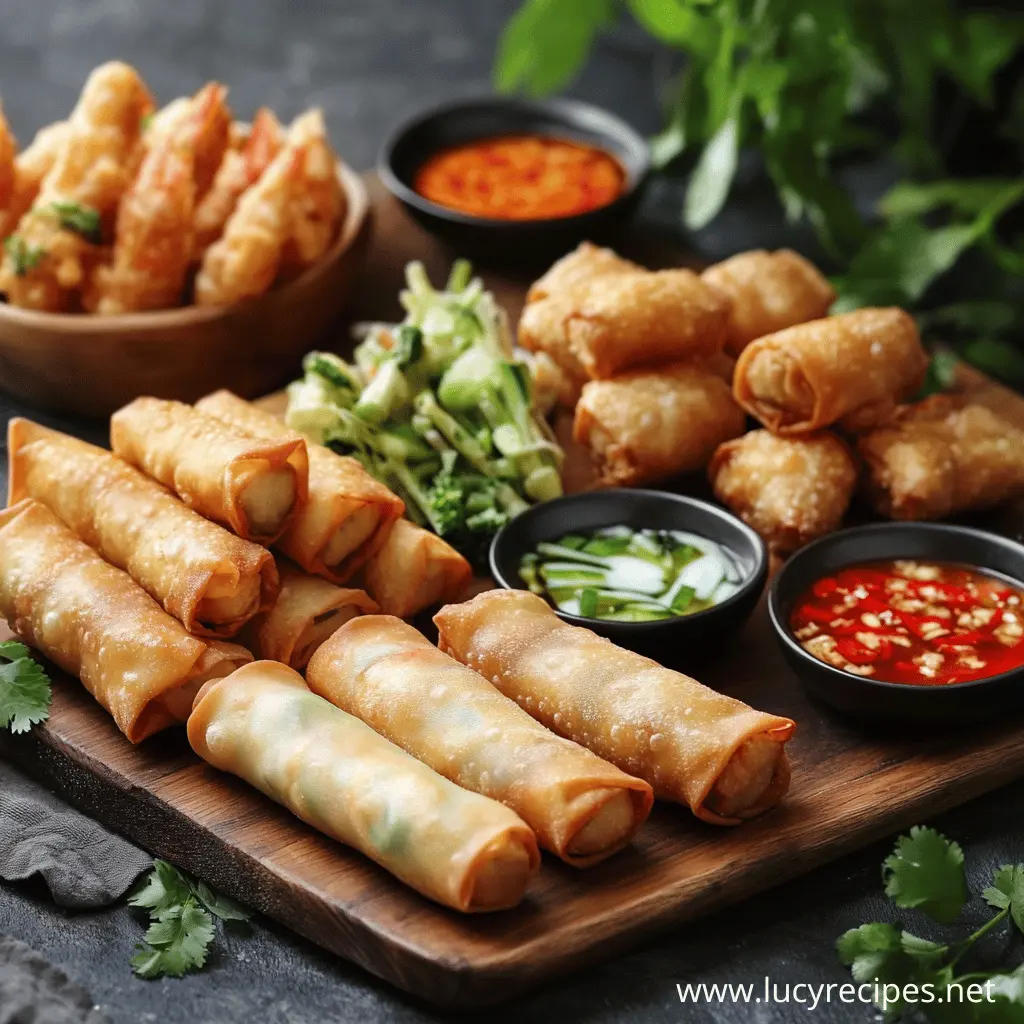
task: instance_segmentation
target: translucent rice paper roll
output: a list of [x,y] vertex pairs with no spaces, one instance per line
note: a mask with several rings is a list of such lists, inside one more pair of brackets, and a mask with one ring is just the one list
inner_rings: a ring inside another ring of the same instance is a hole
[[548,728],[585,746],[623,770],[652,784],[656,797],[687,804],[696,816],[715,824],[736,824],[775,806],[789,788],[790,770],[785,747],[796,725],[790,719],[759,712],[684,675],[618,646],[586,629],[565,624],[539,595],[517,589],[486,592],[463,604],[446,606],[433,618],[440,632],[439,647],[490,679],[498,689]]
[[77,677],[114,719],[119,729],[134,743],[187,719],[194,697],[205,681],[227,674],[253,659],[246,649],[219,641],[204,642],[192,636],[124,572],[106,562],[40,503],[26,499],[0,513],[0,611],[16,634],[66,671]]
[[111,447],[117,455],[176,492],[185,503],[203,515],[227,526],[242,538],[268,545],[276,540],[307,501],[308,460],[305,443],[301,438],[268,441],[232,426],[183,403],[143,397],[116,411],[111,420]]
[[110,452],[23,419],[14,418],[8,428],[9,472],[9,499],[12,503],[29,496],[48,506],[79,537],[117,567],[123,569],[191,632],[203,636],[233,637],[249,619],[273,603],[279,586],[277,569],[269,550],[239,537],[195,512],[162,486]]
[[356,719],[310,691],[296,671],[275,662],[261,660],[202,690],[188,723],[188,739],[197,754],[213,766],[241,777],[315,828],[366,855],[402,881],[429,898],[463,912],[501,910],[518,904],[540,859],[534,835],[514,812],[497,802],[454,785]]
[[394,617],[374,615],[351,621],[319,648],[306,673],[310,688],[358,718],[453,782],[504,803],[518,813],[535,832],[541,845],[571,864],[582,867],[598,862],[625,846],[649,814],[653,799],[651,788],[583,748],[550,732],[494,687],[491,682],[437,649],[418,630]]

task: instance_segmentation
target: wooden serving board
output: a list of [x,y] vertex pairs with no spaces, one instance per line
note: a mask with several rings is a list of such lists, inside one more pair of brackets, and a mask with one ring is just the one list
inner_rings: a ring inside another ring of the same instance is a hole
[[[682,807],[660,804],[632,848],[583,873],[548,858],[520,908],[473,918],[445,910],[420,897],[360,855],[320,835],[243,783],[203,764],[190,752],[181,729],[133,747],[76,681],[57,677],[50,720],[24,737],[4,737],[2,750],[87,813],[292,929],[422,998],[448,1006],[478,1006],[508,998],[552,976],[624,950],[658,929],[675,926],[739,900],[1024,775],[1023,721],[967,731],[962,735],[872,736],[809,700],[775,646],[763,602],[745,628],[699,675],[704,682],[766,711],[788,715],[797,720],[791,792],[781,808],[735,830],[700,824]],[[424,258],[436,278],[446,271],[450,255],[410,222],[376,189],[377,232],[357,316],[391,317],[401,269],[407,258]],[[973,377],[963,385],[1024,419],[1023,401]],[[508,278],[494,284],[514,314],[523,289]]]

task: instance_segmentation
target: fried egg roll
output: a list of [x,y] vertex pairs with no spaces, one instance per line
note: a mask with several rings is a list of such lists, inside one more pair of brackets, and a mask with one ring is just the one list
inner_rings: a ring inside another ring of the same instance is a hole
[[339,587],[322,578],[310,575],[288,561],[282,560],[280,566],[281,588],[276,600],[266,612],[257,616],[247,626],[240,639],[258,658],[281,662],[297,670],[302,670],[320,645],[351,618],[379,611],[377,604],[362,590]]
[[273,543],[303,506],[307,497],[308,459],[305,443],[300,437],[268,441],[180,402],[141,397],[118,411],[111,417],[111,446],[116,454],[177,493],[185,503],[207,518],[229,526],[239,537],[266,545]]
[[756,430],[721,445],[715,453],[708,470],[715,496],[760,534],[774,552],[787,554],[816,538],[838,528],[850,502],[857,479],[857,467],[847,446],[836,436],[827,432],[791,438],[778,437],[765,430]]
[[609,248],[599,247],[588,241],[583,241],[575,250],[556,261],[548,271],[530,287],[526,302],[535,302],[566,291],[580,284],[597,278],[632,272],[643,272],[644,268],[631,261],[621,257]]
[[535,836],[514,812],[493,800],[460,788],[398,748],[360,721],[309,691],[299,673],[279,663],[261,660],[201,691],[188,722],[188,736],[195,753],[213,766],[241,777],[321,832],[358,850],[425,896],[463,912],[506,909],[518,903],[540,859]]
[[265,548],[243,539],[198,514],[157,483],[110,452],[21,418],[9,422],[8,434],[10,503],[29,496],[48,506],[75,534],[116,566],[124,570],[190,632],[203,636],[232,637],[258,612],[270,607],[278,593],[279,579],[273,557]]
[[733,399],[729,384],[709,370],[681,363],[659,369],[627,373],[610,380],[586,383],[575,411],[573,438],[589,448],[604,486],[629,486],[705,467],[719,444],[743,433],[746,416]]
[[311,689],[369,726],[453,782],[506,804],[528,823],[542,845],[568,863],[582,867],[598,862],[625,846],[649,814],[654,796],[649,784],[629,776],[586,749],[547,730],[479,674],[440,651],[415,628],[392,616],[365,616],[344,626],[320,647],[310,663],[306,678]]
[[[402,500],[374,478],[354,459],[339,455],[322,446],[309,443],[309,491],[307,500],[279,540],[276,546],[308,572],[338,584],[346,583],[384,543],[394,524],[405,512]],[[276,417],[226,390],[207,395],[196,404],[197,409],[261,438],[298,441],[302,436]]]
[[545,351],[571,375],[605,379],[637,366],[647,366],[712,355],[723,348],[730,301],[687,269],[603,275],[526,306],[519,325],[519,343],[527,349]]
[[853,432],[863,431],[883,422],[898,404],[915,393],[922,384],[928,363],[913,317],[899,308],[867,308],[802,324],[757,339],[744,349],[735,368],[734,393],[737,402],[775,434],[790,435],[808,433],[836,423]]
[[937,519],[972,509],[989,508],[1024,492],[1024,431],[995,412],[983,406],[939,395],[899,409],[890,422],[858,439],[857,447],[868,469],[867,490],[871,500],[880,513],[900,520]]
[[433,618],[440,632],[439,647],[492,681],[496,687],[549,729],[585,746],[623,770],[652,784],[656,797],[687,804],[697,817],[714,824],[736,824],[774,806],[788,789],[790,770],[784,747],[795,727],[792,720],[760,712],[689,677],[620,647],[586,629],[564,624],[543,598],[527,591],[496,590],[483,593],[466,603],[446,606]]
[[404,519],[399,519],[382,547],[367,563],[363,576],[365,587],[385,614],[405,618],[433,605],[457,598],[472,577],[471,564],[457,551],[439,536]]
[[801,323],[825,317],[836,296],[830,283],[813,264],[791,250],[785,249],[772,252],[757,250],[741,253],[706,269],[700,276],[732,301],[727,329],[726,350],[738,356],[750,342],[758,338]]
[[0,611],[16,634],[64,670],[78,677],[133,744],[187,719],[195,695],[206,681],[228,674],[251,659],[250,653],[237,645],[216,641],[205,642],[192,636],[123,571],[107,563],[41,503],[26,499],[0,512]]

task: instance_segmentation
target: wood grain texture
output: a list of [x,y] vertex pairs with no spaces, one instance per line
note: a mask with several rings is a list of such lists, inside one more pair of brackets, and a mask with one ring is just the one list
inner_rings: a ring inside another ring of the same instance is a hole
[[[735,830],[698,823],[683,807],[660,804],[632,847],[595,868],[580,872],[547,857],[523,904],[512,911],[470,918],[436,906],[400,884],[367,859],[320,835],[243,783],[204,765],[190,752],[181,729],[132,747],[76,681],[58,677],[50,721],[26,736],[4,738],[3,750],[84,811],[226,892],[394,984],[438,1004],[467,1007],[500,1001],[555,975],[622,951],[660,929],[671,928],[775,885],[843,854],[1024,775],[1024,734],[1019,720],[962,734],[877,735],[845,722],[806,696],[775,645],[763,602],[729,648],[694,672],[704,682],[766,711],[789,715],[797,720],[791,793],[781,807]],[[435,280],[444,277],[451,255],[405,219],[395,205],[374,192],[377,234],[364,277],[355,287],[355,318],[391,316],[405,260],[423,257]],[[488,277],[514,316],[522,299],[522,284],[513,278]]]

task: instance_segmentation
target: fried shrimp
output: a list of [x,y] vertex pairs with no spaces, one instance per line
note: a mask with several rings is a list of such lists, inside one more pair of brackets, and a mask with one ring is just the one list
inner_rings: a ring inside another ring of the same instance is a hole
[[305,151],[289,141],[256,183],[244,192],[226,226],[222,237],[207,250],[196,280],[196,303],[201,306],[224,305],[263,294],[273,283],[279,271],[285,246],[290,236],[293,210],[301,185]]
[[69,131],[67,121],[53,123],[39,130],[30,145],[14,157],[12,190],[6,203],[0,210],[0,237],[4,237],[14,230],[21,218],[30,207],[39,191],[42,181],[52,168],[60,148]]
[[15,172],[15,159],[17,151],[17,143],[4,114],[2,104],[0,104],[0,239],[7,235],[6,226],[8,213],[14,194],[16,173]]
[[275,115],[266,107],[257,112],[248,135],[237,134],[234,144],[225,150],[213,177],[212,183],[198,203],[195,214],[195,258],[200,261],[208,248],[220,237],[243,192],[257,181],[280,151],[284,141],[283,131]]
[[90,76],[59,143],[56,158],[44,178],[32,208],[20,218],[15,234],[8,240],[0,278],[0,288],[14,305],[52,311],[66,310],[99,253],[103,230],[112,223],[118,202],[131,180],[131,170],[143,119],[153,108],[153,100],[137,72],[125,63],[111,62],[96,69]]

